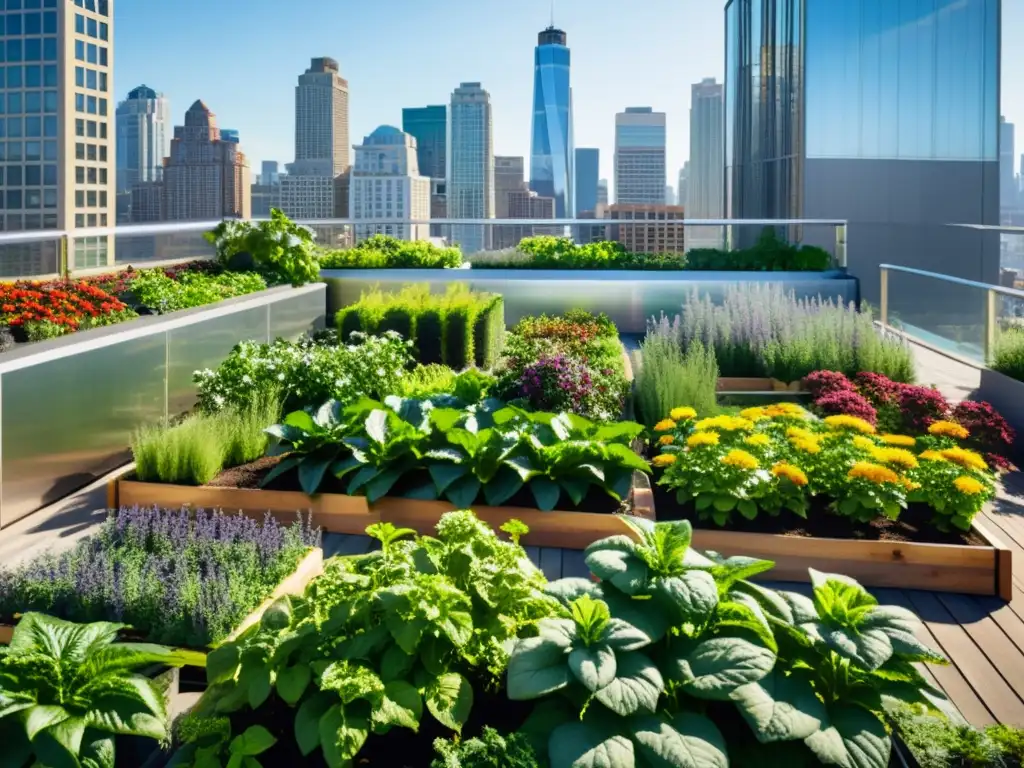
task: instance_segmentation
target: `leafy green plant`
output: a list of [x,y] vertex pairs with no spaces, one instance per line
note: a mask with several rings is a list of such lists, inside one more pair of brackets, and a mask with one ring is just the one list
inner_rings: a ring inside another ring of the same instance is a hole
[[886,708],[893,727],[922,768],[1019,768],[1024,762],[1024,730],[1004,725],[994,725],[980,730],[965,723],[952,721],[940,713],[931,712],[924,707],[900,703]]
[[989,363],[993,370],[1020,381],[1024,381],[1024,331],[1017,328],[1013,327],[1002,330],[998,335],[992,358]]
[[128,284],[128,289],[135,305],[161,313],[212,304],[225,299],[256,292],[268,288],[265,279],[255,272],[235,272],[183,271],[173,278],[160,269],[135,271]]
[[319,280],[319,266],[315,251],[315,234],[308,228],[294,223],[279,209],[271,209],[271,219],[257,223],[231,219],[223,221],[213,230],[205,235],[206,240],[215,246],[219,263],[230,269],[256,269],[265,274],[275,283],[287,283],[298,286]]
[[178,729],[178,737],[187,744],[175,754],[166,768],[264,768],[257,758],[276,744],[277,740],[267,729],[259,725],[250,726],[242,733],[232,738],[230,720],[224,717],[212,718],[188,716]]
[[502,268],[507,269],[624,270],[677,270],[686,268],[686,256],[681,253],[629,253],[622,244],[616,241],[603,241],[578,245],[569,238],[546,236],[535,236],[522,239],[516,248],[503,252],[487,252],[471,255],[470,260],[474,269]]
[[832,267],[832,257],[826,250],[815,246],[794,246],[781,239],[775,227],[765,227],[757,243],[749,248],[730,251],[715,249],[694,249],[688,252],[688,269],[698,270],[759,271],[824,271]]
[[510,643],[520,634],[533,632],[538,622],[558,608],[554,600],[542,592],[544,578],[519,546],[501,541],[468,511],[444,514],[437,527],[437,538],[412,538],[413,531],[379,523],[366,530],[381,542],[381,550],[359,557],[331,560],[322,576],[310,583],[303,598],[284,598],[273,605],[257,626],[209,654],[207,672],[211,686],[196,712],[205,717],[261,707],[272,695],[294,710],[294,733],[297,747],[306,756],[319,749],[329,767],[342,766],[355,758],[371,735],[385,735],[395,728],[417,730],[428,715],[449,730],[459,732],[470,716],[474,698],[471,679],[494,687],[506,671]]
[[459,248],[443,248],[426,241],[404,241],[391,236],[377,234],[351,248],[331,251],[321,254],[319,258],[321,269],[373,269],[404,268],[408,269],[457,268],[461,266],[463,261]]
[[649,427],[653,426],[675,407],[688,406],[702,413],[713,413],[717,407],[717,392],[718,368],[713,349],[704,347],[700,342],[694,342],[684,353],[664,319],[661,323],[650,328],[640,347],[640,363],[635,376],[634,401],[640,420]]
[[746,580],[772,568],[770,561],[699,554],[689,548],[692,534],[689,522],[655,524],[623,517],[635,534],[596,541],[585,551],[586,563],[600,582],[569,578],[550,584],[547,590],[563,603],[561,616],[540,621],[538,636],[519,640],[508,666],[508,694],[516,700],[542,699],[524,729],[553,767],[612,765],[622,768],[653,763],[662,766],[727,765],[728,754],[739,754],[756,739],[760,757],[804,761],[811,755],[823,764],[883,768],[888,765],[890,744],[883,719],[883,698],[925,702],[940,694],[929,685],[913,663],[945,661],[913,636],[920,622],[909,610],[881,606],[852,579],[811,571],[814,598],[766,589]]
[[470,368],[458,373],[444,365],[433,364],[419,366],[401,380],[399,395],[409,398],[428,398],[434,395],[443,394],[453,394],[462,404],[469,405],[480,402],[486,398],[496,381],[495,377],[476,368]]
[[114,737],[120,735],[142,736],[161,742],[168,738],[166,700],[155,682],[136,671],[151,665],[177,666],[205,664],[205,656],[199,652],[179,651],[156,645],[114,642],[124,625],[104,622],[79,625],[35,613],[26,613],[18,623],[9,646],[0,649],[0,737],[4,746],[0,761],[5,766],[45,765],[51,768],[113,768],[115,755]]
[[439,739],[434,740],[434,748],[439,756],[431,764],[431,768],[540,768],[533,750],[527,738],[520,734],[503,735],[491,727],[484,727],[481,736],[463,741]]

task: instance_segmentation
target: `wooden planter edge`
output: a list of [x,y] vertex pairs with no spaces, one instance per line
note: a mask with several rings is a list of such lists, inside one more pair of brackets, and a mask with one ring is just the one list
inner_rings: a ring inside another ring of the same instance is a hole
[[[228,488],[181,486],[116,479],[108,485],[108,505],[112,508],[131,506],[191,507],[240,512],[251,516],[269,513],[277,519],[285,521],[309,510],[313,524],[329,532],[362,535],[369,525],[382,521],[413,529],[422,534],[432,534],[441,514],[458,509],[449,502],[386,497],[371,505],[364,498],[333,494],[319,494],[313,498],[299,492]],[[630,533],[629,527],[613,514],[567,511],[543,511],[528,508],[473,505],[473,511],[496,530],[509,519],[519,519],[530,527],[530,533],[522,538],[523,545],[584,549],[599,538]],[[654,521],[654,503],[646,475],[635,473],[631,492],[634,516]]]

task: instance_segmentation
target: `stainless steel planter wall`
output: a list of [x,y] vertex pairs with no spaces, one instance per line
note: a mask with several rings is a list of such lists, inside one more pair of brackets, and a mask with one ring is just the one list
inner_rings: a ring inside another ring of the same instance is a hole
[[193,371],[218,365],[240,340],[268,341],[279,337],[292,338],[323,327],[325,316],[325,285],[317,284],[298,288],[280,287],[206,307],[135,320],[122,325],[88,331],[29,346],[0,356],[0,528],[86,485],[127,460],[130,435],[137,427],[186,412],[194,403]]
[[325,270],[321,273],[328,285],[328,317],[332,319],[337,310],[358,300],[361,293],[376,286],[388,291],[397,290],[407,285],[428,283],[433,291],[442,292],[452,283],[466,283],[472,290],[502,294],[505,301],[506,322],[511,325],[528,315],[561,313],[573,307],[604,312],[616,323],[622,333],[644,333],[648,319],[662,314],[676,315],[694,288],[718,301],[729,286],[743,283],[780,284],[800,297],[838,298],[846,302],[859,302],[858,281],[841,271],[819,272],[706,272],[514,270],[429,270],[423,269],[357,270]]

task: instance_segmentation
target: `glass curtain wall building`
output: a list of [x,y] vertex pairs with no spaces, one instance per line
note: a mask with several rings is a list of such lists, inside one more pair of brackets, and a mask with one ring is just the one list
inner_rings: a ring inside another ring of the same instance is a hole
[[[449,115],[449,140],[447,185],[448,199],[448,217],[452,219],[486,219],[494,217],[495,207],[493,132],[492,110],[489,93],[477,82],[461,84],[452,94]],[[460,225],[451,227],[452,241],[461,245],[463,252],[470,254],[490,249],[491,228],[484,225]]]
[[[994,283],[999,277],[998,237],[945,226],[950,223],[998,224],[999,217],[998,123],[999,119],[1000,0],[727,0],[726,5],[726,215],[735,218],[842,218],[850,221],[848,258],[851,271],[861,278],[865,299],[878,300],[878,263],[897,263]],[[789,235],[811,241],[816,233],[795,231]]]
[[571,218],[575,210],[573,199],[574,171],[574,155],[572,113],[572,99],[570,83],[570,55],[566,32],[550,27],[539,33],[535,56],[535,72],[531,159],[530,164],[530,189],[542,196],[555,198],[555,218]]
[[577,217],[582,213],[588,212],[595,213],[598,201],[600,151],[596,148],[576,148],[575,153],[575,178],[574,185],[575,213]]
[[416,138],[419,173],[423,176],[437,180],[444,180],[446,176],[447,136],[447,105],[432,105],[420,108],[403,108],[402,113],[402,130]]

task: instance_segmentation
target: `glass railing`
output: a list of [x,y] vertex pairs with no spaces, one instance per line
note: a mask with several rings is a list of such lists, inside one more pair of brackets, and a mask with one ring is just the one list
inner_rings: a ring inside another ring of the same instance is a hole
[[[698,248],[738,248],[753,245],[766,227],[772,227],[787,242],[819,246],[831,254],[833,267],[845,268],[847,227],[843,220],[542,219],[486,219],[370,220],[330,219],[298,221],[314,230],[319,246],[328,249],[345,249],[378,232],[406,240],[429,239],[437,243],[459,245],[468,262],[490,267],[518,260],[517,247],[524,238],[539,235],[567,237],[580,244],[608,240],[617,241],[632,253],[684,254]],[[190,260],[211,258],[215,251],[203,236],[219,222],[178,222],[58,231],[0,233],[0,280],[43,279],[64,275],[88,275],[129,266],[162,266]]]

